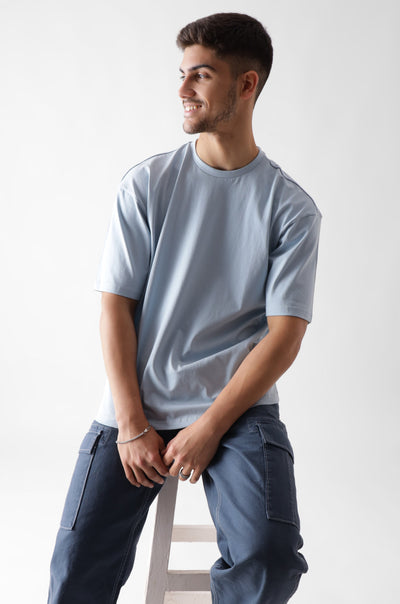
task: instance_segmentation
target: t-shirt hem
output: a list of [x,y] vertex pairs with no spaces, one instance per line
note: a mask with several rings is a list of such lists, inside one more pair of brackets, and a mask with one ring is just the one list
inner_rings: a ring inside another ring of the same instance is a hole
[[[181,416],[178,418],[165,418],[164,420],[154,419],[149,414],[147,417],[150,424],[155,430],[168,430],[183,429],[191,424],[201,417],[205,410],[204,409],[196,413]],[[104,407],[101,406],[94,419],[101,424],[114,428],[118,428],[118,425],[114,416],[104,412]],[[279,396],[275,396],[273,400],[269,400],[262,399],[254,404],[251,408],[261,406],[279,404]]]
[[133,299],[139,300],[142,293],[137,290],[131,290],[131,289],[118,286],[109,285],[105,284],[96,284],[93,290],[100,292],[112,293],[118,295],[119,295]]
[[109,427],[116,428],[118,428],[118,425],[115,419],[107,415],[102,415],[101,411],[96,414],[94,419],[99,423],[100,423]]
[[[196,414],[183,416],[178,419],[161,421],[149,419],[149,423],[157,430],[167,430],[182,429],[188,426],[200,418],[204,411],[203,411]],[[251,408],[261,406],[279,404],[279,397],[275,400],[262,401],[255,403]]]
[[270,316],[293,316],[298,317],[304,319],[310,323],[312,319],[312,312],[306,309],[300,307],[290,306],[285,307],[275,308],[267,308],[265,313],[267,317]]

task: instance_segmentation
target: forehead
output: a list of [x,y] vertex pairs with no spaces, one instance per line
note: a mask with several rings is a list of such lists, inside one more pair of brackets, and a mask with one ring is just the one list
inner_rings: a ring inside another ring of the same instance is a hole
[[187,47],[184,51],[180,69],[182,71],[190,71],[191,69],[198,68],[201,66],[208,66],[212,72],[213,71],[223,74],[229,71],[229,64],[225,61],[216,57],[214,50],[200,45],[194,45]]

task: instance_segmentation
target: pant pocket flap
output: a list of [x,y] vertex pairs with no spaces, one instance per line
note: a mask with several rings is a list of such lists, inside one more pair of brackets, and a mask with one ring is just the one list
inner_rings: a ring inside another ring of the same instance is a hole
[[102,431],[89,430],[84,437],[80,448],[79,453],[65,502],[61,522],[61,528],[69,530],[73,530],[80,510],[93,460],[95,456],[97,445],[102,435]]
[[287,451],[290,455],[294,462],[294,455],[292,447],[288,437],[286,429],[284,425],[285,424],[273,422],[275,423],[263,423],[259,422],[258,425],[261,434],[265,445],[272,445],[283,449]]
[[277,520],[294,524],[299,530],[300,524],[297,507],[296,488],[295,484],[293,451],[288,437],[285,425],[281,422],[259,422],[258,427],[264,447],[266,498],[266,507],[267,517],[271,520]]
[[79,453],[86,453],[90,455],[92,454],[101,436],[102,431],[89,431],[85,436],[80,446]]

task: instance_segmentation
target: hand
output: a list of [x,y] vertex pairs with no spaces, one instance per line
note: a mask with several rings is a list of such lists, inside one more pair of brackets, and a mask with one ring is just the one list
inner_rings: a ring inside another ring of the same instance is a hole
[[[161,436],[152,428],[148,433],[134,441],[124,444],[118,446],[118,450],[127,480],[135,487],[145,486],[153,489],[154,482],[161,484],[164,482],[162,476],[168,476],[169,471],[162,459],[160,451],[164,449],[165,445]],[[125,440],[130,437],[119,432],[117,440]]]
[[173,476],[177,476],[181,467],[183,474],[190,475],[193,470],[190,480],[191,483],[196,483],[214,456],[218,448],[220,440],[220,436],[210,433],[210,430],[202,424],[200,420],[198,420],[189,426],[179,431],[177,435],[170,441],[165,449],[161,452],[164,462],[169,468],[169,474]]

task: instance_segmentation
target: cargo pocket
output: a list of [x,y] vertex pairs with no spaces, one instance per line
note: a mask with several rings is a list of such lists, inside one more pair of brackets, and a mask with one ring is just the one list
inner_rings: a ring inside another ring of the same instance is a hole
[[87,482],[97,446],[103,431],[89,431],[85,436],[80,447],[78,457],[69,488],[66,499],[60,525],[62,529],[72,530],[75,525],[81,505]]
[[256,422],[263,443],[265,470],[265,485],[266,511],[268,519],[281,521],[293,524],[300,530],[300,524],[297,505],[296,491],[294,473],[294,460],[293,451],[284,424],[280,422]]

